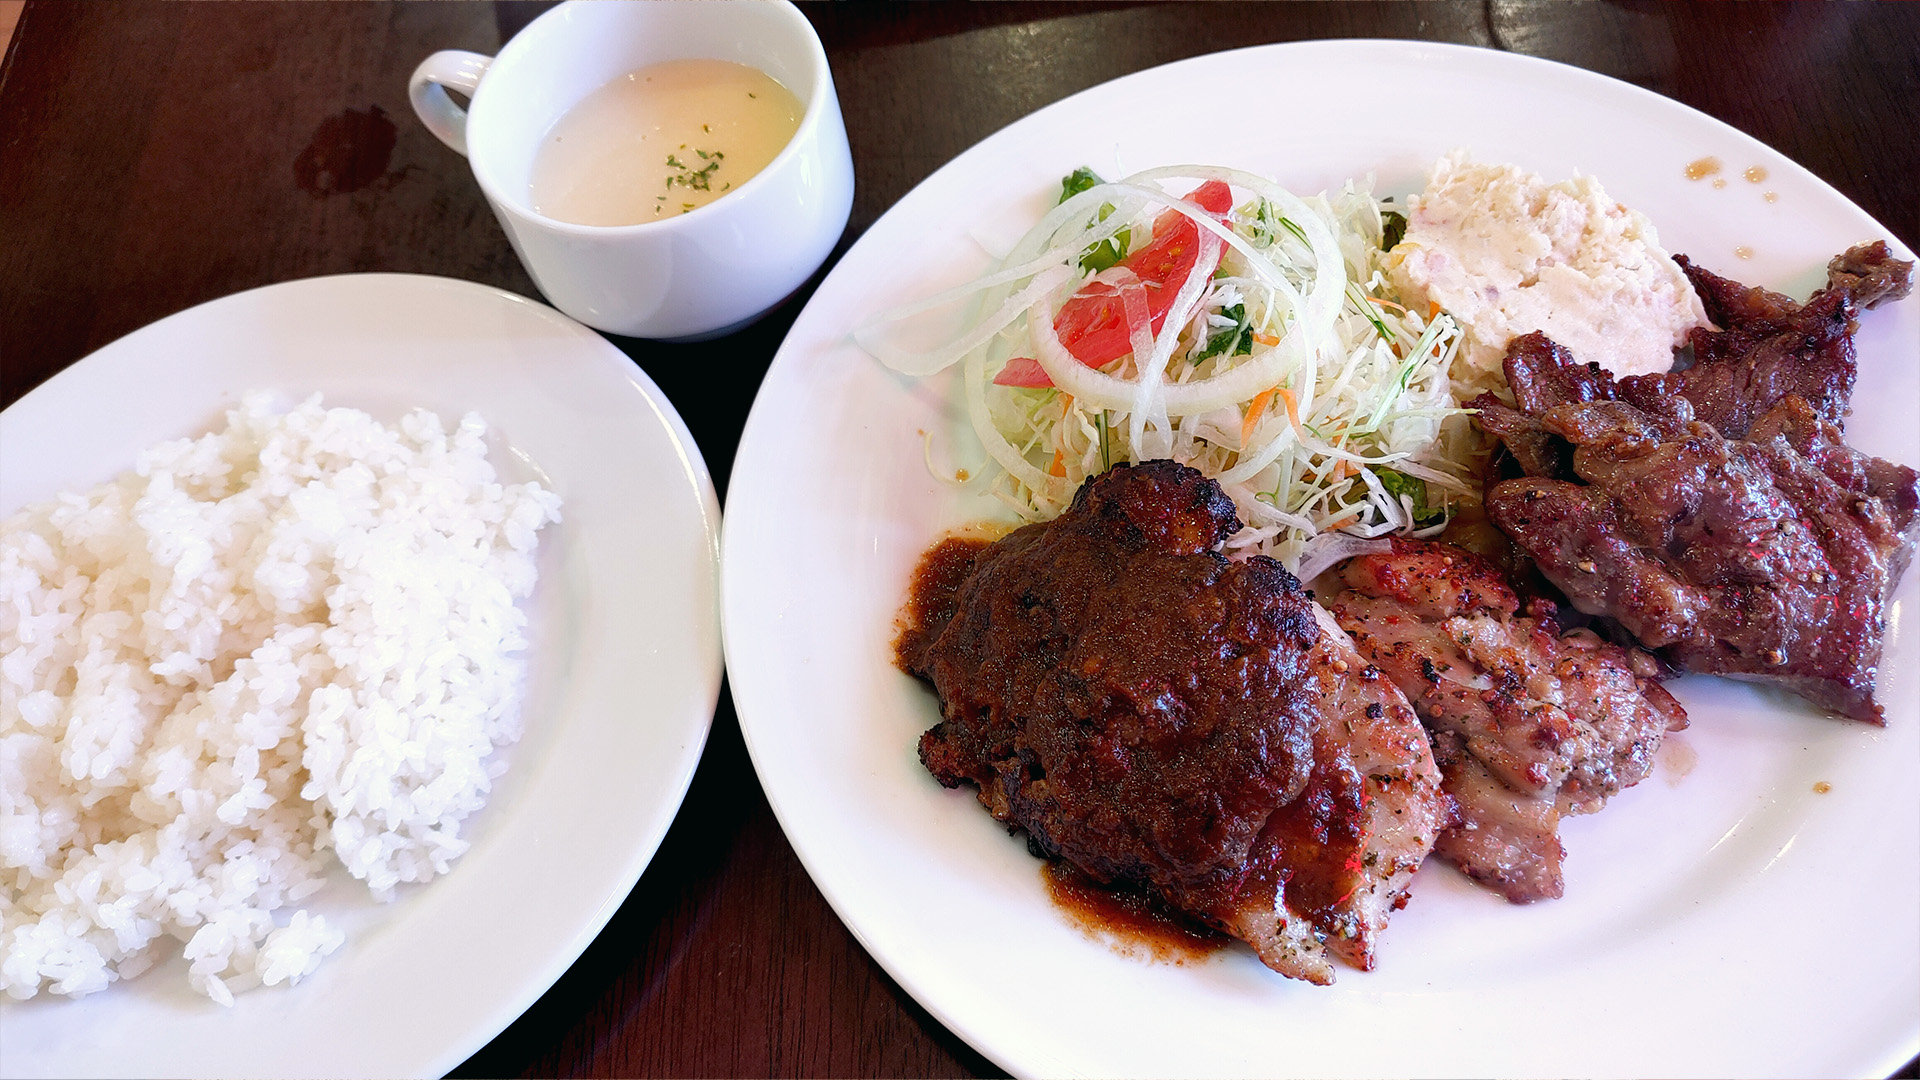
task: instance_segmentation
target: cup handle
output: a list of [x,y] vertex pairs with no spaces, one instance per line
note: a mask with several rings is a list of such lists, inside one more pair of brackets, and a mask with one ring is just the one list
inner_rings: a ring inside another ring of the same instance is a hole
[[492,62],[492,57],[461,50],[442,50],[431,55],[416,67],[410,79],[409,88],[410,101],[421,122],[446,145],[463,156],[467,154],[466,127],[468,112],[454,103],[447,93],[448,87],[461,92],[471,99]]

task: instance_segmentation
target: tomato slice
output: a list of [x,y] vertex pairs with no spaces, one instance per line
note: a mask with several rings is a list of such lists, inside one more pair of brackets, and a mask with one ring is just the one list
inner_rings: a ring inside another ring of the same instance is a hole
[[992,381],[996,385],[1026,388],[1046,388],[1054,385],[1045,371],[1036,360],[1030,357],[1018,356],[1010,359],[996,375]]
[[[1195,267],[1200,251],[1199,227],[1183,213],[1169,209],[1156,220],[1150,242],[1130,254],[1118,264],[1130,270],[1144,283],[1150,329],[1157,335],[1163,326],[1174,298]],[[1117,289],[1103,284],[1089,284],[1067,302],[1056,316],[1054,327],[1068,353],[1089,367],[1099,368],[1133,351],[1123,299]],[[1210,179],[1185,198],[1217,218],[1231,210],[1231,191],[1226,183]]]

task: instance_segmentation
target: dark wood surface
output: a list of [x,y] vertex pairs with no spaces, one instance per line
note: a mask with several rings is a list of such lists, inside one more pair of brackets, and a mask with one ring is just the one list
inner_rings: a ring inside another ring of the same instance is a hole
[[[316,274],[405,270],[470,279],[535,296],[464,164],[413,120],[404,88],[413,65],[439,47],[495,52],[542,4],[86,4],[32,0],[0,68],[0,407],[98,347],[167,314],[244,288]],[[968,146],[1033,109],[1118,75],[1204,52],[1265,42],[1334,37],[1411,37],[1510,50],[1576,64],[1680,99],[1773,145],[1840,189],[1911,246],[1920,241],[1920,145],[1913,123],[1920,92],[1920,5],[1531,4],[1496,3],[1172,4],[833,5],[806,8],[826,44],[843,105],[859,184],[844,247],[917,182]],[[760,790],[724,692],[709,744],[683,809],[648,871],[597,941],[533,1008],[457,1070],[460,1075],[896,1076],[994,1074],[995,1067],[941,1027],[880,970],[835,917],[796,860]],[[747,331],[698,348],[618,340],[683,412],[722,491],[758,380],[806,294]],[[715,348],[733,354],[724,366],[702,359]]]

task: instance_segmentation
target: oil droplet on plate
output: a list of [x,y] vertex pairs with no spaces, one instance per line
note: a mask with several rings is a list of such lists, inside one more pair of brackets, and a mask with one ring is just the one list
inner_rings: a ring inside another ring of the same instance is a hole
[[1749,246],[1742,245],[1734,248],[1734,254],[1741,259],[1750,259],[1753,254],[1753,250]]
[[1748,168],[1742,174],[1747,181],[1754,183],[1761,183],[1768,177],[1768,173],[1766,169],[1760,166],[1756,165]]
[[1715,189],[1724,189],[1727,185],[1727,180],[1724,178],[1714,178],[1712,185]]
[[1676,786],[1694,769],[1698,759],[1697,752],[1687,743],[1676,737],[1669,735],[1661,744],[1657,757],[1665,777],[1670,786]]
[[1778,196],[1777,192],[1771,191],[1765,191],[1762,196],[1764,200],[1769,203],[1774,203],[1778,201]]
[[1698,159],[1687,165],[1684,171],[1685,176],[1690,180],[1698,181],[1719,172],[1722,166],[1721,161],[1715,157],[1709,156]]
[[1832,789],[1831,784],[1825,781],[1821,781],[1813,784],[1812,789],[1814,793],[1821,794],[1829,793]]

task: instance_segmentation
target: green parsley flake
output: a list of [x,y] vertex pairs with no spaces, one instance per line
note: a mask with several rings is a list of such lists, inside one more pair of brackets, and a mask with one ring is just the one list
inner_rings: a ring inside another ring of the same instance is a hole
[[724,154],[720,152],[709,152],[696,149],[695,153],[706,165],[696,170],[673,154],[667,155],[665,163],[669,169],[678,171],[669,174],[664,184],[669,192],[675,185],[691,190],[710,191],[713,175],[720,168]]

